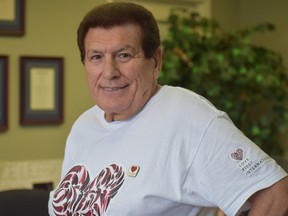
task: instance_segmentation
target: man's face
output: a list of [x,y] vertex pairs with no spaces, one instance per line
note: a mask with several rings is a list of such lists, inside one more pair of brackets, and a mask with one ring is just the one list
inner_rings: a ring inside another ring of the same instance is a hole
[[129,118],[138,112],[146,103],[154,93],[158,76],[161,68],[161,60],[162,54],[160,48],[157,51],[154,58],[146,59],[141,45],[141,32],[139,27],[133,24],[125,24],[127,25],[117,26],[108,29],[100,28],[91,28],[86,35],[84,43],[85,47],[85,59],[84,64],[87,77],[88,86],[93,98],[96,103],[105,113],[107,120],[124,120]]

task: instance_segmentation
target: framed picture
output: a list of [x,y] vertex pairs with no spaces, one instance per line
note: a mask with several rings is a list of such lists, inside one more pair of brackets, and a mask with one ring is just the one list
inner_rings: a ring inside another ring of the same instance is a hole
[[36,57],[22,56],[20,59],[20,123],[23,125],[34,125],[57,124],[61,124],[63,121],[63,68],[63,57]]
[[8,56],[0,56],[0,131],[4,131],[8,129]]
[[0,35],[5,35],[20,36],[24,35],[24,30],[25,20],[24,22],[25,16],[25,0],[0,0]]

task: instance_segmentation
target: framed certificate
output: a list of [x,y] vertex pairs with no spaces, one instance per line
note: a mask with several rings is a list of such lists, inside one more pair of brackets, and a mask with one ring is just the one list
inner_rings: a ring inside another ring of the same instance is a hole
[[32,125],[55,124],[59,124],[63,122],[63,98],[64,100],[63,91],[63,57],[36,57],[22,56],[20,59],[20,123],[23,125]]
[[25,16],[25,0],[0,0],[0,35],[5,35],[20,36],[24,35],[24,30],[25,20],[24,22]]
[[8,56],[0,56],[0,131],[4,131],[8,129]]

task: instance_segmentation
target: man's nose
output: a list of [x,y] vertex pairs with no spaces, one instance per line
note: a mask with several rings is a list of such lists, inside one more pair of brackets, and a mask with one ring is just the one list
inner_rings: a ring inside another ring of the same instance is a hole
[[102,76],[106,79],[114,79],[119,77],[120,76],[120,72],[118,66],[116,62],[113,58],[105,58],[104,68],[102,74]]

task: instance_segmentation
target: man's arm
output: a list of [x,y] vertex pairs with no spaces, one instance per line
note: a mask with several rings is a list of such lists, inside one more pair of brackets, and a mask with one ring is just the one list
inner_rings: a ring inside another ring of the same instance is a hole
[[283,216],[288,216],[288,177],[285,177],[285,178],[276,183],[270,187],[259,191],[252,195],[249,199],[251,203],[251,207],[249,212],[249,216],[268,216],[272,215]]

